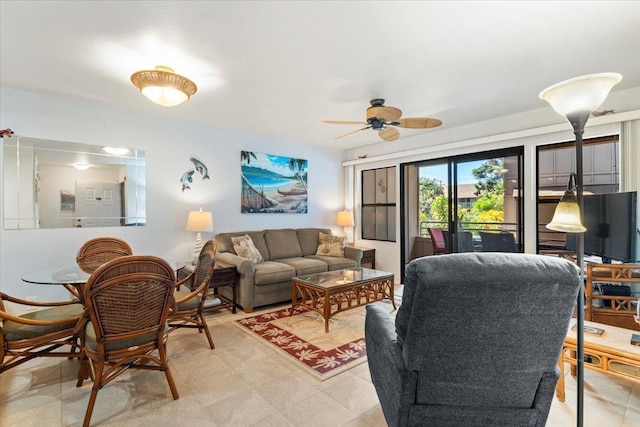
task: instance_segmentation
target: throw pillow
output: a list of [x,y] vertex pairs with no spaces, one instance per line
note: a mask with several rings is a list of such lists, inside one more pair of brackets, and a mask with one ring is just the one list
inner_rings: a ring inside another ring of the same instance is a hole
[[319,242],[317,251],[316,255],[332,256],[337,257],[344,257],[344,237],[340,236],[334,236],[330,234],[326,234],[321,232],[319,234]]
[[249,235],[245,234],[245,235],[231,238],[233,245],[235,251],[238,256],[248,259],[255,263],[259,263],[264,261],[263,257],[259,251],[255,246],[252,240]]

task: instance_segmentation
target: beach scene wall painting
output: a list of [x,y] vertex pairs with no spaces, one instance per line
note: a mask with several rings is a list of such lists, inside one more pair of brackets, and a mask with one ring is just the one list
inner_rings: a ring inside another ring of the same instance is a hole
[[241,151],[241,213],[307,213],[308,206],[307,183],[307,171],[308,161],[304,159],[299,159],[247,151]]

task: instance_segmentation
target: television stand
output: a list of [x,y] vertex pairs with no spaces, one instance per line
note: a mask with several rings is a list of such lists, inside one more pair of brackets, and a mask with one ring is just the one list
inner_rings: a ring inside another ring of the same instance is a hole
[[[593,295],[593,290],[597,283],[631,284],[640,282],[640,264],[619,264],[587,263],[586,268],[586,280],[585,287],[586,307],[585,320],[601,323],[638,331],[640,326],[634,319],[634,315],[638,314],[636,308],[631,304],[639,300],[639,296],[601,295]],[[602,301],[601,307],[594,307],[593,303],[594,299]],[[604,301],[608,301],[606,308]]]

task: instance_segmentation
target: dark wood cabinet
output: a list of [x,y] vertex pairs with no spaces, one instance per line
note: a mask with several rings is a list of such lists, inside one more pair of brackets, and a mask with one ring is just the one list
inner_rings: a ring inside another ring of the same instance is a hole
[[363,256],[361,262],[361,267],[375,269],[375,249],[365,248],[360,248],[363,252]]
[[[233,265],[216,261],[212,278],[209,287],[209,292],[205,306],[205,311],[213,310],[221,308],[230,308],[235,315],[237,310],[236,293],[237,268]],[[194,266],[189,263],[178,271],[178,281],[192,273]],[[232,298],[226,297],[218,292],[219,288],[227,286],[232,290]],[[193,283],[187,283],[186,285],[193,289]]]

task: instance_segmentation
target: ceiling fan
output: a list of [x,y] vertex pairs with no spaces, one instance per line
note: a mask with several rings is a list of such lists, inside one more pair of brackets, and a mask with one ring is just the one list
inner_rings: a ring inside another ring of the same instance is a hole
[[324,123],[335,124],[361,124],[366,126],[336,137],[335,139],[339,139],[352,134],[368,129],[376,130],[381,139],[388,142],[394,141],[399,138],[399,132],[395,127],[418,129],[439,127],[442,123],[439,119],[423,117],[409,118],[401,118],[403,112],[399,109],[391,106],[384,106],[385,99],[374,99],[370,101],[371,106],[367,108],[366,115],[366,122],[356,121],[333,121],[325,120]]

